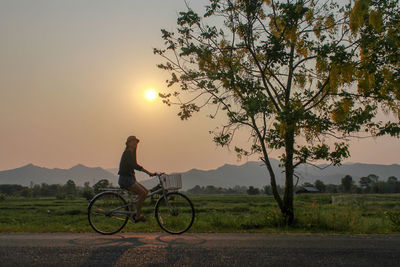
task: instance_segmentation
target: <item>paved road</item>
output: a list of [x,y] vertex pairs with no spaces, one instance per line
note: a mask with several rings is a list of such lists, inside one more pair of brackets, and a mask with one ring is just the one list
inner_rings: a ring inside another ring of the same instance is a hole
[[172,266],[321,266],[400,266],[400,235],[364,235],[350,236],[346,235],[266,234],[229,233],[225,234],[186,234],[179,236],[173,236],[162,233],[141,234],[135,233],[129,233],[111,236],[105,236],[89,233],[39,233],[37,234],[0,234],[0,266]]

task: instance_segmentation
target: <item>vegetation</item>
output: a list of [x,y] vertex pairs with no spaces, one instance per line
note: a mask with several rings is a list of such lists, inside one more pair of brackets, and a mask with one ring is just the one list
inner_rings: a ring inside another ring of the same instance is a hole
[[[336,165],[349,156],[349,138],[356,136],[379,136],[387,134],[399,137],[400,129],[397,119],[400,114],[400,59],[399,54],[400,34],[398,22],[400,18],[399,0],[358,0],[339,5],[337,1],[291,0],[287,1],[261,0],[211,0],[202,16],[191,9],[179,13],[177,32],[162,31],[162,37],[165,41],[165,49],[155,49],[154,53],[162,56],[167,61],[158,67],[171,72],[171,78],[167,83],[172,90],[160,95],[168,105],[176,104],[180,106],[179,118],[187,119],[204,107],[214,109],[209,118],[225,118],[227,123],[215,131],[214,141],[221,146],[229,145],[240,128],[246,128],[252,141],[248,148],[235,147],[238,156],[258,153],[269,171],[272,193],[288,224],[294,222],[293,198],[295,170],[299,165],[324,160]],[[279,194],[269,155],[269,150],[277,150],[282,155],[280,159],[285,169],[285,190],[283,196]],[[395,114],[380,121],[375,117],[382,111]]]
[[[195,232],[294,232],[351,233],[400,233],[400,194],[372,194],[357,195],[345,194],[321,194],[297,195],[294,199],[296,218],[292,226],[286,226],[282,218],[279,208],[273,198],[274,197],[265,195],[191,195],[196,211],[196,220],[190,231]],[[59,200],[54,197],[26,198],[17,197],[7,197],[4,201],[0,201],[0,232],[92,232],[87,219],[87,211],[88,201],[82,198]],[[154,218],[154,203],[147,199],[143,210],[150,221],[136,224],[129,222],[124,231],[129,232],[162,232]]]
[[99,188],[112,187],[108,180],[101,180],[92,187],[90,187],[89,182],[86,182],[83,187],[76,186],[75,182],[72,180],[68,180],[65,185],[54,184],[50,185],[45,183],[39,184],[33,184],[29,187],[24,186],[20,185],[12,185],[6,184],[0,185],[0,194],[6,196],[37,198],[38,197],[55,197],[58,199],[73,199],[77,197],[83,197],[88,200],[92,199],[95,193],[99,192]]
[[[359,187],[350,175],[343,177],[340,185],[330,184],[326,184],[320,180],[316,180],[314,184],[306,183],[295,187],[297,188],[308,187],[316,187],[320,193],[357,193],[355,194],[368,193],[382,194],[389,193],[400,193],[400,182],[395,176],[388,177],[386,181],[380,180],[378,176],[374,174],[359,178]],[[247,194],[252,195],[263,194],[272,195],[271,186],[267,185],[260,189],[252,187],[238,186],[231,188],[226,188],[211,186],[202,187],[198,185],[193,188],[186,191],[191,194]],[[284,188],[278,185],[277,188],[279,194],[283,194]]]
[[[45,183],[34,185],[29,187],[18,185],[10,185],[8,184],[0,185],[0,201],[5,200],[6,196],[11,197],[55,197],[59,199],[82,197],[88,200],[92,199],[95,194],[99,193],[101,188],[113,188],[112,184],[106,179],[98,181],[92,188],[88,182],[84,183],[83,187],[76,186],[73,180],[68,180],[65,185],[59,185],[57,184],[49,185]],[[296,187],[296,188],[309,186],[317,188],[320,193],[394,193],[400,193],[400,181],[394,176],[388,177],[386,181],[381,180],[375,173],[359,179],[358,186],[350,175],[346,175],[341,181],[341,185],[327,184],[320,180],[316,180],[314,184],[309,183],[305,183]],[[255,195],[262,194],[273,195],[271,186],[267,185],[262,188],[256,188],[253,186],[236,186],[232,188],[228,188],[218,187],[210,185],[206,186],[201,186],[197,185],[186,192],[193,195],[228,194],[234,195],[241,194]],[[277,184],[277,190],[279,194],[284,194],[284,188]]]
[[236,186],[232,188],[228,188],[216,187],[211,185],[207,186],[201,186],[197,185],[191,189],[190,188],[187,192],[190,194],[198,194],[196,195],[205,194],[246,194],[248,188],[244,186]]
[[[326,185],[318,179],[314,184],[304,184],[304,186],[314,186],[320,189],[325,194],[308,194],[295,196],[296,219],[290,227],[286,226],[286,222],[282,217],[280,210],[273,199],[270,184],[261,189],[253,187],[238,186],[226,189],[219,187],[209,186],[203,187],[197,186],[187,191],[194,203],[197,215],[195,225],[191,231],[198,232],[251,232],[255,231],[266,232],[319,232],[342,233],[387,233],[400,231],[400,194],[392,194],[400,192],[400,181],[395,177],[390,177],[385,181],[381,181],[378,176],[373,174],[360,178],[359,187],[350,176],[345,176],[341,185]],[[91,188],[88,182],[82,187],[77,187],[71,179],[64,185],[50,185],[44,184],[27,187],[16,185],[0,185],[0,232],[86,232],[91,230],[87,221],[87,210],[88,202],[100,188],[112,185],[106,180],[100,181]],[[160,230],[153,217],[153,210],[155,199],[146,200],[144,211],[150,219],[148,223],[135,225],[130,223],[124,231],[131,231],[152,232]],[[284,188],[277,186],[279,193],[284,194]],[[372,193],[388,193],[386,194],[370,194]]]

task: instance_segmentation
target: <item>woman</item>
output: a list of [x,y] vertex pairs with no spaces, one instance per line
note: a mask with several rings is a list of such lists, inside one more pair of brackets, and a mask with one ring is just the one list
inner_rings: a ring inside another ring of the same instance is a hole
[[137,162],[136,156],[137,146],[140,140],[133,136],[128,136],[126,143],[126,147],[122,155],[119,168],[119,180],[118,182],[121,188],[127,189],[137,195],[136,200],[137,209],[135,219],[136,222],[142,221],[146,221],[146,218],[142,214],[142,206],[145,199],[149,191],[142,185],[136,181],[135,172],[134,170],[138,170],[146,173],[151,176],[157,175],[148,171],[141,166]]

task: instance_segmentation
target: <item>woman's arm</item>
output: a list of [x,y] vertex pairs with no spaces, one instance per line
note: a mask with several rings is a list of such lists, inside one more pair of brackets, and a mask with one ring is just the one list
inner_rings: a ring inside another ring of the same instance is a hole
[[[156,174],[157,173],[153,173],[147,170],[142,167],[140,167],[142,168],[137,170],[144,172],[150,176],[155,176]],[[134,174],[135,180],[136,178]],[[139,164],[138,166],[140,166]]]
[[155,176],[155,173],[153,173],[147,170],[142,167],[142,170],[140,171],[144,172],[150,176]]
[[137,163],[136,154],[137,153],[132,152],[132,157],[129,157],[129,161],[130,165],[134,168],[133,169],[144,172],[150,176],[154,176],[155,174],[150,172],[150,171],[147,170]]

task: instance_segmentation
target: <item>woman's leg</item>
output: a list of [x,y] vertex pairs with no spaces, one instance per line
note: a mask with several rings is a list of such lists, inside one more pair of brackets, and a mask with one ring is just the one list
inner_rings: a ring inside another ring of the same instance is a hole
[[137,182],[135,183],[140,186],[146,193],[146,197],[148,195],[149,191],[146,187],[141,184]]
[[144,189],[143,191],[143,186],[141,186],[137,183],[136,183],[129,187],[129,189],[130,191],[137,195],[136,200],[137,209],[136,214],[136,219],[140,218],[141,216],[143,203],[147,195],[147,193]]

